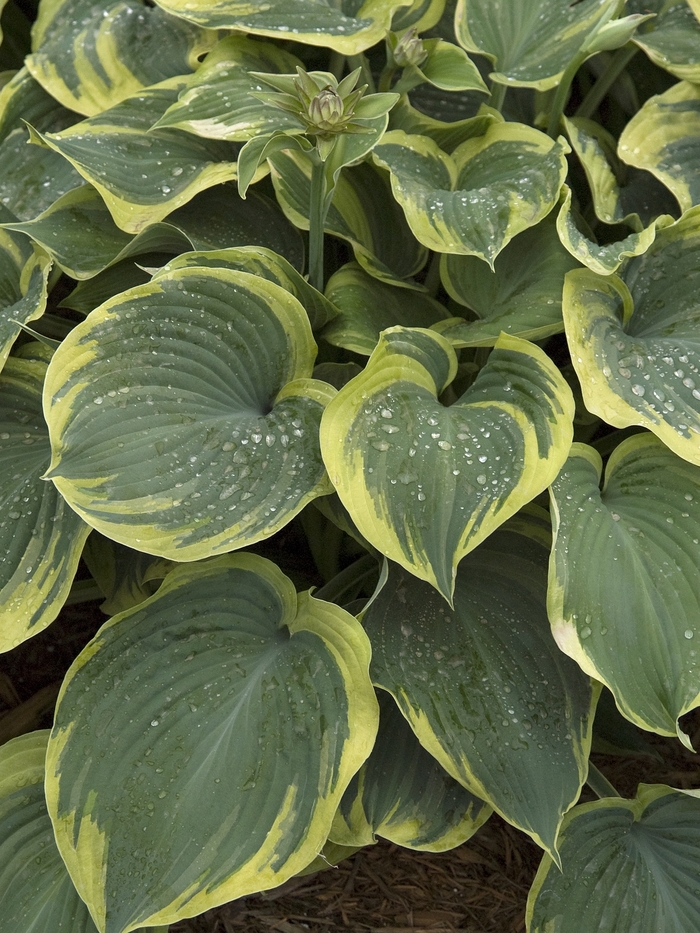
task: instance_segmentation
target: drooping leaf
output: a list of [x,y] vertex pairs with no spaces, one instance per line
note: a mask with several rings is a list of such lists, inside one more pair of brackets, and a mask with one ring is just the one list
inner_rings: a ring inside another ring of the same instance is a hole
[[568,0],[501,0],[495,4],[492,0],[458,0],[455,18],[455,30],[458,41],[468,52],[484,54],[493,64],[492,80],[506,85],[531,87],[544,91],[557,85],[569,63],[599,22],[618,5],[618,0],[582,0],[573,4]]
[[[377,728],[377,704],[368,674],[369,643],[358,622],[338,606],[295,592],[293,585],[274,564],[255,555],[241,554],[174,569],[154,597],[107,623],[70,669],[62,688],[47,757],[47,801],[60,850],[77,888],[104,933],[126,933],[145,923],[169,923],[250,892],[274,887],[305,867],[322,848],[343,791],[372,748]],[[86,741],[104,753],[84,759]]]
[[675,195],[683,212],[700,201],[700,87],[682,80],[663,93],[650,98],[626,125],[619,139],[618,154],[626,164],[649,171]]
[[132,260],[125,260],[108,267],[102,272],[90,279],[81,281],[71,293],[60,302],[59,307],[72,309],[86,315],[108,299],[130,288],[149,282],[152,276]]
[[159,5],[169,12],[210,29],[233,29],[253,35],[261,35],[329,48],[346,55],[355,55],[381,41],[389,30],[393,13],[412,4],[412,0],[305,0],[268,0],[264,4],[252,3],[245,0],[159,0]]
[[362,535],[381,552],[436,588],[451,601],[457,564],[472,549],[551,482],[565,460],[572,437],[573,397],[558,370],[537,346],[503,334],[474,384],[450,407],[443,406],[437,398],[457,374],[456,354],[446,339],[432,331],[394,327],[384,331],[363,373],[344,387],[326,409],[321,426],[321,446],[331,481]]
[[47,473],[74,509],[91,525],[121,544],[174,560],[193,560],[238,548],[271,535],[293,518],[311,499],[330,491],[319,449],[318,427],[323,409],[335,390],[310,378],[316,351],[307,314],[301,304],[283,288],[249,274],[222,268],[191,267],[161,275],[151,283],[128,290],[98,308],[64,340],[54,356],[47,379],[45,401],[54,457]]
[[641,728],[667,735],[678,735],[689,745],[676,723],[680,716],[700,704],[700,658],[695,646],[700,610],[700,576],[696,561],[700,526],[700,469],[678,458],[653,435],[645,432],[624,440],[609,458],[602,494],[598,487],[603,464],[593,448],[577,444],[552,488],[555,536],[550,575],[548,605],[554,635],[561,649],[574,658],[585,671],[609,686],[622,713]]
[[642,731],[621,715],[617,708],[612,693],[604,687],[601,693],[596,709],[591,750],[595,753],[618,755],[626,757],[651,758],[660,763],[664,760],[655,747],[646,740]]
[[106,4],[97,0],[55,0],[50,4],[42,3],[32,31],[33,50],[26,60],[26,67],[46,91],[68,108],[87,116],[93,116],[148,86],[194,71],[200,56],[214,45],[217,36],[182,19],[170,16],[157,6],[138,0],[134,3],[113,0]]
[[[391,284],[411,286],[410,278],[426,265],[427,251],[414,238],[404,218],[403,212],[392,196],[386,181],[371,165],[365,163],[344,170],[338,179],[325,226],[325,232],[344,239],[351,244],[357,261],[368,274]],[[301,229],[309,229],[309,215],[311,164],[301,153],[286,151],[271,156],[272,179],[280,205],[291,222]]]
[[370,276],[356,263],[348,263],[335,273],[329,280],[326,287],[326,295],[340,313],[324,328],[323,337],[332,345],[342,347],[362,355],[369,356],[377,345],[381,331],[396,325],[407,327],[428,327],[449,315],[445,307],[424,293],[398,288]]
[[556,204],[567,170],[565,155],[570,149],[563,138],[556,142],[533,128],[518,124],[495,122],[490,125],[483,136],[470,139],[463,143],[449,156],[427,137],[408,135],[399,130],[388,133],[373,151],[374,161],[390,171],[394,196],[405,212],[408,223],[419,242],[438,252],[477,256],[493,266],[494,259],[514,236],[543,219]]
[[171,562],[142,553],[118,544],[93,531],[88,539],[83,552],[82,557],[92,577],[106,598],[99,608],[107,615],[112,616],[135,607],[153,595],[164,578],[173,566]]
[[21,326],[39,318],[45,311],[47,299],[47,283],[51,265],[48,256],[40,250],[34,250],[25,236],[0,229],[0,370],[4,365],[12,346],[21,331]]
[[491,815],[492,809],[451,777],[437,761],[422,747],[393,699],[383,691],[378,692],[380,713],[379,730],[373,751],[358,773],[353,777],[341,800],[330,834],[333,841],[346,846],[374,845],[378,836],[408,848],[440,853],[460,845],[472,836]]
[[642,48],[654,63],[670,72],[680,79],[696,82],[700,81],[700,25],[689,6],[684,0],[667,3],[662,0],[631,0],[627,5],[628,12],[653,13],[657,15],[642,29],[635,34],[633,41]]
[[451,154],[459,145],[467,140],[484,135],[491,124],[503,121],[501,115],[493,109],[483,106],[477,115],[463,119],[448,122],[434,118],[411,105],[407,96],[403,94],[390,113],[390,130],[402,130],[408,135],[424,135],[435,141],[444,152]]
[[573,362],[580,381],[586,408],[616,427],[640,425],[656,433],[678,456],[700,465],[700,339],[698,335],[697,249],[700,242],[700,208],[688,211],[678,222],[660,231],[645,254],[628,262],[623,280],[615,276],[601,277],[585,269],[568,272],[564,289],[563,314]]
[[371,675],[377,685],[392,693],[421,743],[453,777],[553,854],[556,850],[556,836],[563,814],[575,803],[586,775],[593,714],[598,693],[585,675],[561,654],[551,636],[546,613],[547,546],[538,541],[539,528],[529,528],[527,517],[517,530],[504,526],[464,559],[457,577],[453,610],[425,583],[397,568],[392,568],[389,581],[362,619],[372,645]]
[[0,377],[0,651],[7,651],[41,631],[55,619],[69,594],[82,549],[90,529],[68,506],[52,485],[41,481],[41,477],[50,460],[50,444],[41,406],[46,363],[12,357],[6,362]]
[[604,930],[626,933],[695,933],[700,917],[700,898],[696,881],[700,868],[700,803],[692,794],[661,785],[641,785],[633,800],[611,797],[578,806],[566,817],[560,836],[561,872],[545,854],[531,889],[526,915],[528,933],[547,933],[554,930],[594,933]]
[[[148,130],[176,98],[184,79],[176,78],[146,89],[99,114],[72,126],[60,133],[32,133],[32,139],[62,154],[87,181],[94,185],[102,196],[118,227],[129,233],[138,233],[148,224],[158,222],[204,189],[235,178],[237,148],[229,143],[217,140],[206,140],[174,129]],[[132,170],[135,163],[140,171]]]
[[565,273],[579,265],[560,242],[552,213],[545,220],[525,231],[512,240],[495,260],[493,272],[481,259],[471,256],[443,254],[440,268],[442,281],[451,298],[474,311],[477,320],[467,321],[457,319],[433,326],[455,346],[493,346],[502,332],[532,340],[538,340],[563,330],[561,299]]

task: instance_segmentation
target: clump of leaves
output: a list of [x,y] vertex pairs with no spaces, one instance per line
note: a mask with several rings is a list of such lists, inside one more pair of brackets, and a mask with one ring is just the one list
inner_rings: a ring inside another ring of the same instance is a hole
[[[700,704],[700,292],[700,187],[697,176],[700,27],[696,0],[415,0],[223,2],[160,0],[156,6],[75,0],[40,1],[29,39],[27,5],[5,4],[0,101],[0,541],[0,645],[5,652],[44,629],[86,586],[73,583],[82,556],[110,617],[64,677],[52,731],[29,733],[0,748],[0,892],[9,930],[36,933],[153,930],[321,867],[383,837],[410,848],[442,852],[467,840],[495,810],[544,849],[526,913],[530,933],[675,933],[700,927],[700,805],[695,792],[642,784],[635,799],[623,799],[588,760],[597,733],[621,754],[638,752],[631,725],[690,744],[678,720]],[[585,781],[601,799],[578,804]]]

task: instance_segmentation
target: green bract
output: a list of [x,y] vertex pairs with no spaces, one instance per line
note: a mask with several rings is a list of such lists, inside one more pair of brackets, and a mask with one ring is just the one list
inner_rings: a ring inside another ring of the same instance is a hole
[[[72,632],[55,656],[66,659],[50,737],[42,730],[0,746],[0,900],[2,933],[166,933],[168,925],[345,859],[380,838],[424,852],[445,852],[469,839],[495,811],[545,852],[527,907],[526,933],[695,933],[699,928],[699,803],[691,792],[641,784],[636,798],[627,801],[590,760],[591,747],[611,754],[662,754],[663,742],[694,741],[686,716],[700,709],[700,0],[0,0],[0,653],[27,651],[36,667],[25,682],[53,690],[43,677],[42,645],[56,631]],[[70,619],[31,642],[74,603],[96,600],[89,644],[75,643]],[[579,804],[584,782],[602,799]]]

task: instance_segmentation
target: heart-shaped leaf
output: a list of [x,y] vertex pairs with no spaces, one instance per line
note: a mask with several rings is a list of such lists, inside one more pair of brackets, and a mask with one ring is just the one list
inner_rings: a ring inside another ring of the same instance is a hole
[[340,313],[324,328],[323,338],[331,344],[368,357],[376,347],[381,331],[396,325],[408,327],[428,327],[446,317],[448,313],[445,307],[424,293],[397,287],[381,281],[369,275],[356,263],[347,263],[330,278],[326,287],[326,295]]
[[[64,156],[86,180],[95,186],[102,196],[118,226],[129,233],[139,233],[146,225],[159,221],[204,189],[236,177],[237,147],[224,141],[203,139],[174,129],[150,130],[151,126],[176,99],[185,79],[175,78],[144,90],[98,115],[81,122],[60,133],[43,134],[32,130],[32,140],[54,150]],[[134,173],[133,164],[138,164],[139,171]]]
[[12,357],[6,363],[0,377],[0,554],[0,651],[7,651],[41,631],[55,619],[69,594],[82,549],[90,529],[68,506],[52,485],[41,481],[41,477],[50,460],[50,445],[41,405],[46,363]]
[[473,385],[450,407],[443,406],[437,398],[456,375],[456,354],[446,339],[432,331],[394,327],[384,332],[363,373],[346,385],[326,409],[321,428],[321,446],[331,481],[362,535],[387,556],[435,587],[451,601],[458,562],[497,527],[550,484],[565,461],[572,438],[573,396],[560,373],[538,346],[503,334]]
[[644,255],[629,261],[622,280],[616,276],[601,277],[585,268],[567,273],[562,310],[573,363],[580,381],[586,408],[616,427],[640,425],[656,433],[678,456],[700,465],[700,340],[698,333],[697,253],[700,243],[700,207],[687,212],[678,222],[660,231]]
[[392,693],[422,744],[455,779],[532,837],[550,853],[556,853],[556,836],[563,814],[575,803],[586,775],[597,689],[557,648],[547,623],[546,600],[548,520],[520,515],[515,527],[504,526],[464,559],[457,577],[453,611],[430,586],[393,566],[387,584],[362,618],[372,645],[371,675],[377,685]]
[[34,250],[25,236],[0,229],[0,371],[4,365],[14,342],[21,331],[21,326],[39,318],[45,311],[47,300],[47,283],[51,264],[47,255],[40,250]]
[[42,4],[32,31],[33,50],[26,60],[26,66],[34,77],[49,93],[66,107],[88,116],[92,116],[114,105],[143,88],[195,70],[200,56],[213,46],[217,36],[181,19],[170,16],[157,6],[140,1],[130,4],[115,0],[106,4],[95,0],[57,0],[50,4]]
[[697,568],[698,538],[700,534],[700,468],[678,458],[654,436],[645,432],[627,439],[615,449],[608,462],[603,492],[598,489],[603,465],[596,451],[584,445],[574,445],[570,457],[552,487],[555,539],[551,562],[548,605],[553,632],[559,646],[587,672],[610,688],[622,713],[641,728],[667,735],[679,735],[689,746],[689,741],[676,724],[679,717],[700,704],[700,657],[695,643],[700,637],[700,575]]
[[72,665],[63,684],[47,757],[47,801],[60,852],[76,885],[103,933],[127,933],[144,923],[170,923],[251,892],[276,886],[302,869],[321,851],[344,788],[370,752],[378,725],[377,703],[368,675],[370,645],[358,621],[337,606],[299,593],[275,565],[257,555],[241,554],[174,568],[153,598],[109,621]]
[[491,80],[507,85],[531,87],[544,91],[557,85],[565,69],[601,20],[619,5],[617,0],[580,0],[572,5],[571,0],[508,0],[458,0],[455,16],[455,30],[458,42],[469,52],[484,54],[493,63],[494,71],[490,76]]
[[159,0],[159,5],[169,12],[210,29],[232,29],[255,35],[260,35],[329,48],[346,55],[355,55],[381,41],[388,32],[394,12],[412,5],[412,0],[337,0],[267,0],[262,4],[238,0]]
[[618,143],[618,155],[627,164],[649,171],[675,195],[683,212],[700,202],[700,86],[682,80],[662,94],[651,97],[625,126]]
[[544,221],[520,234],[510,242],[496,259],[492,271],[480,258],[450,254],[442,255],[440,269],[442,281],[451,298],[475,312],[476,320],[465,321],[456,318],[449,322],[434,325],[434,329],[446,336],[454,346],[493,346],[502,332],[532,340],[538,340],[563,330],[561,299],[565,273],[579,265],[560,242],[553,217],[551,213]]
[[634,36],[633,41],[642,48],[654,63],[670,72],[680,79],[695,82],[700,81],[700,24],[687,3],[683,0],[667,3],[662,0],[631,0],[626,4],[630,13],[635,12],[645,13],[652,12],[657,15],[648,23],[646,28],[641,30]]
[[700,919],[700,895],[696,881],[700,870],[700,802],[688,793],[664,786],[640,784],[636,799],[606,798],[578,806],[566,817],[560,835],[561,871],[545,855],[533,884],[528,901],[526,919],[528,933],[575,930],[579,933],[599,933],[604,930],[619,933],[694,933]]
[[344,794],[334,819],[330,835],[335,842],[347,846],[374,845],[378,836],[408,848],[425,851],[442,852],[460,845],[472,836],[491,815],[492,809],[451,777],[437,761],[422,747],[393,699],[383,691],[378,692],[380,713],[379,730],[373,751],[358,773],[353,777]]
[[310,379],[316,351],[307,314],[301,304],[286,290],[252,275],[223,268],[190,267],[159,276],[157,280],[118,295],[90,314],[62,343],[52,360],[44,394],[53,452],[48,474],[72,507],[94,527],[119,543],[174,560],[192,560],[238,548],[274,534],[312,499],[330,491],[319,449],[318,430],[322,409],[335,392],[329,385]]
[[493,266],[494,259],[514,236],[543,219],[556,204],[567,171],[566,154],[570,149],[563,138],[556,142],[533,128],[520,124],[493,122],[483,136],[469,139],[447,156],[431,139],[395,131],[388,133],[373,151],[374,161],[390,171],[394,196],[405,212],[408,223],[419,242],[438,252],[477,256]]

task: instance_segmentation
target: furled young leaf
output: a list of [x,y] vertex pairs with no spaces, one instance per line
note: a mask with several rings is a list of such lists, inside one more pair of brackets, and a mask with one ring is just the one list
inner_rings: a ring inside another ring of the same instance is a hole
[[7,651],[41,631],[55,619],[67,598],[89,528],[69,507],[53,487],[40,479],[51,458],[48,433],[41,409],[42,386],[46,369],[45,363],[12,357],[8,360],[0,376],[0,556],[0,651]]
[[490,125],[483,136],[470,139],[458,146],[449,157],[431,139],[395,131],[388,133],[373,151],[374,161],[390,171],[394,196],[405,212],[408,223],[419,242],[438,252],[477,256],[493,266],[494,259],[514,236],[543,219],[556,204],[567,170],[566,157],[569,147],[562,137],[557,143],[538,131],[521,124],[495,122]]
[[619,139],[618,152],[621,159],[628,164],[648,171],[669,188],[676,197],[683,211],[700,202],[700,87],[682,80],[662,94],[651,97],[626,125]]
[[269,0],[262,4],[240,0],[159,0],[159,5],[169,12],[210,29],[230,29],[329,48],[346,55],[354,55],[367,49],[383,39],[390,27],[392,16],[396,11],[412,5],[412,0],[317,0]]
[[284,289],[250,274],[222,268],[191,267],[161,275],[151,283],[128,290],[98,308],[64,340],[51,362],[44,399],[54,455],[47,474],[78,513],[110,538],[131,547],[178,561],[194,560],[235,549],[267,537],[289,522],[311,499],[330,491],[319,449],[318,430],[322,409],[335,392],[329,385],[310,379],[316,352],[308,317],[302,305]]
[[540,531],[525,519],[518,531],[504,526],[464,559],[457,576],[453,610],[429,585],[394,567],[388,582],[362,619],[372,645],[371,675],[377,685],[392,693],[422,744],[452,776],[551,853],[556,853],[556,836],[563,815],[575,802],[585,779],[597,690],[592,690],[590,680],[557,650],[547,622],[546,587],[548,548],[537,540]]
[[[293,584],[274,564],[255,555],[240,554],[174,569],[154,597],[108,622],[70,668],[62,688],[47,757],[47,801],[60,850],[73,879],[103,933],[126,933],[145,923],[169,923],[240,896],[278,885],[305,867],[322,848],[344,788],[370,752],[377,731],[377,704],[368,674],[369,642],[358,622],[338,606],[295,592]],[[85,759],[84,744],[101,751]]]
[[47,299],[47,283],[50,270],[50,260],[43,251],[33,249],[27,238],[19,234],[0,229],[0,371],[3,367],[15,340],[21,331],[21,326],[39,318],[45,311]]
[[396,287],[370,276],[356,263],[347,263],[330,278],[326,287],[326,295],[338,310],[338,315],[324,328],[323,337],[327,342],[368,357],[377,345],[381,331],[398,324],[405,327],[428,327],[446,317],[448,313],[445,307],[424,293]]
[[658,232],[655,241],[643,256],[631,260],[624,272],[625,281],[615,276],[602,277],[583,269],[567,273],[562,310],[573,363],[580,381],[586,408],[616,427],[640,425],[656,433],[678,456],[700,465],[700,339],[698,335],[697,258],[700,241],[700,207],[685,213],[680,221]]
[[175,270],[195,266],[202,268],[223,268],[249,273],[278,285],[295,297],[306,310],[313,330],[318,330],[339,313],[332,302],[312,286],[308,282],[286,259],[270,250],[259,246],[240,246],[242,247],[205,252],[190,252],[173,260],[153,277],[156,281],[163,275]]
[[[344,170],[338,179],[325,227],[326,232],[346,240],[352,245],[356,260],[371,275],[390,284],[411,285],[406,280],[415,275],[425,264],[428,252],[413,237],[401,209],[392,196],[384,177],[369,164],[364,163]],[[301,229],[309,229],[309,214],[311,163],[300,153],[288,151],[278,153],[271,157],[272,179],[280,205],[291,222]]]
[[457,564],[472,549],[551,482],[566,459],[572,436],[573,396],[558,370],[537,346],[503,334],[474,384],[449,408],[437,400],[457,371],[456,354],[446,339],[429,330],[395,327],[385,330],[363,373],[345,386],[327,408],[321,426],[321,447],[332,483],[361,533],[381,552],[433,586],[451,601]]
[[204,137],[240,141],[259,135],[287,128],[298,130],[300,125],[298,120],[291,114],[266,104],[250,93],[263,91],[266,87],[248,72],[277,73],[294,73],[302,63],[298,58],[275,45],[253,40],[246,36],[232,35],[221,40],[186,84],[177,101],[170,106],[156,124],[160,127],[177,127]]
[[680,79],[696,82],[700,81],[700,25],[685,0],[672,0],[671,4],[664,0],[631,0],[627,5],[629,12],[652,12],[657,14],[646,27],[635,34],[633,41],[642,48],[654,63],[670,72]]
[[579,265],[561,245],[552,213],[545,220],[523,232],[510,242],[495,260],[493,272],[481,259],[471,256],[448,254],[442,256],[440,269],[442,282],[452,298],[473,311],[478,319],[470,321],[456,319],[435,325],[434,329],[446,336],[453,346],[493,346],[502,332],[532,340],[538,340],[563,330],[561,299],[565,273]]
[[418,66],[409,66],[403,69],[402,75],[393,90],[403,93],[422,83],[427,82],[446,91],[463,91],[468,90],[488,93],[488,90],[476,66],[460,47],[440,39],[427,39],[422,43],[428,58]]
[[440,853],[460,845],[472,836],[491,815],[492,809],[451,777],[437,761],[422,747],[394,701],[385,691],[378,691],[380,713],[379,732],[371,755],[349,784],[336,813],[330,835],[335,842],[347,846],[374,845],[378,836],[408,848]]
[[414,0],[410,5],[396,10],[391,21],[391,31],[396,32],[401,32],[412,27],[419,33],[430,29],[438,23],[445,9],[445,0]]
[[33,50],[25,64],[33,76],[50,94],[68,108],[90,117],[113,106],[143,88],[195,70],[200,56],[214,45],[217,36],[181,19],[170,16],[158,7],[144,2],[126,3],[120,0],[105,3],[94,0],[53,0],[53,3],[42,3],[32,32]]
[[646,227],[637,232],[631,232],[624,239],[601,245],[592,240],[581,231],[574,219],[571,204],[572,196],[571,189],[565,184],[562,195],[561,206],[556,218],[557,231],[561,242],[568,252],[594,273],[607,276],[618,270],[625,259],[643,254],[653,242],[658,228],[673,222],[671,215],[663,215]]
[[159,221],[204,189],[236,177],[236,147],[227,142],[203,139],[174,129],[150,130],[151,126],[176,99],[185,79],[175,78],[145,90],[102,113],[74,125],[61,133],[44,134],[33,132],[32,139],[62,154],[87,181],[94,185],[103,197],[117,225],[128,233],[139,233],[146,225]]
[[390,113],[390,129],[395,130],[402,130],[408,135],[424,135],[435,141],[444,152],[450,154],[462,143],[469,139],[483,136],[492,123],[504,121],[499,112],[483,105],[476,116],[447,122],[433,118],[412,106],[407,96],[403,94]]
[[700,895],[696,880],[700,870],[700,803],[692,794],[661,785],[641,785],[633,800],[610,797],[578,806],[566,817],[560,836],[561,872],[545,854],[533,884],[528,901],[526,919],[528,933],[575,930],[579,933],[598,933],[602,930],[623,933],[694,933],[700,921]]
[[698,537],[700,533],[700,468],[679,459],[653,435],[646,432],[632,436],[617,447],[608,461],[603,492],[598,489],[603,464],[596,450],[575,444],[570,457],[552,487],[555,539],[551,562],[548,606],[554,635],[561,649],[575,659],[585,671],[609,686],[622,713],[641,728],[667,735],[677,735],[690,744],[677,725],[678,718],[700,704],[700,660],[694,639],[700,639],[700,574],[697,567]]
[[490,76],[492,80],[508,85],[532,87],[542,91],[556,86],[569,63],[601,20],[619,5],[618,0],[585,0],[572,4],[570,0],[505,0],[495,3],[491,0],[459,0],[456,10],[455,29],[457,40],[469,52],[484,54],[493,63],[494,71]]

